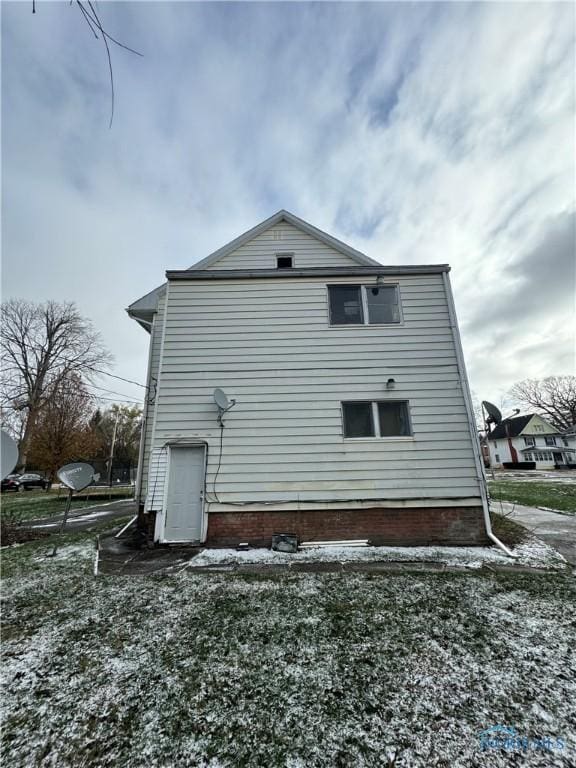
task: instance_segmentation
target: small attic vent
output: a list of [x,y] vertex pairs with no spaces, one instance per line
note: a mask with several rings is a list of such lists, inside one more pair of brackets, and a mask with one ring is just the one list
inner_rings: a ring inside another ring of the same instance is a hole
[[279,254],[276,256],[277,264],[277,269],[291,269],[293,266],[293,254]]

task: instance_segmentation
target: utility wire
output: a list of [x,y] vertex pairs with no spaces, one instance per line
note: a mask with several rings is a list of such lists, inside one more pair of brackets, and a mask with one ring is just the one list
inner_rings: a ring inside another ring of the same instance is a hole
[[[80,364],[78,369],[84,368],[128,383],[147,389],[149,388],[148,386],[132,380],[124,378],[87,364]],[[23,343],[20,345],[35,352],[39,351],[34,346]],[[73,359],[62,356],[58,359],[67,362],[75,362]]]

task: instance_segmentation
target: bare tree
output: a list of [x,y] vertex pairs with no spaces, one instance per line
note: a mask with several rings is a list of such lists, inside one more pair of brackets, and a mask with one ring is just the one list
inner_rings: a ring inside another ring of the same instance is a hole
[[97,377],[99,372],[110,365],[112,358],[90,320],[82,317],[74,303],[49,301],[43,304],[36,304],[25,300],[11,299],[1,305],[0,347],[2,354],[2,369],[0,377],[0,403],[3,411],[18,411],[23,420],[19,449],[19,466],[25,467],[30,443],[39,415],[62,382],[69,381],[73,373],[82,381],[90,381]]
[[551,376],[540,380],[528,379],[515,384],[510,390],[510,394],[517,402],[528,410],[532,410],[545,418],[559,430],[563,430],[571,427],[576,424],[576,376],[566,375],[562,376]]

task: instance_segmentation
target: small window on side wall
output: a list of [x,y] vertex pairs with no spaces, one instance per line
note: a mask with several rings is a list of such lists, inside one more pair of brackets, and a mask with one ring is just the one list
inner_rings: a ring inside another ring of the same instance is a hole
[[282,255],[277,255],[276,257],[277,265],[277,269],[289,269],[293,268],[293,254],[284,254]]
[[345,438],[375,437],[379,438],[394,437],[408,437],[412,436],[407,401],[356,401],[356,402],[342,402],[343,422],[343,434]]
[[371,402],[349,402],[343,404],[344,437],[372,437],[375,435],[374,428],[373,411]]
[[380,436],[384,437],[393,436],[408,436],[411,434],[408,414],[408,406],[407,402],[378,402],[378,413],[380,429]]
[[330,311],[330,325],[337,325],[353,324],[357,325],[370,324],[388,324],[400,322],[400,311],[397,285],[338,285],[328,286]]

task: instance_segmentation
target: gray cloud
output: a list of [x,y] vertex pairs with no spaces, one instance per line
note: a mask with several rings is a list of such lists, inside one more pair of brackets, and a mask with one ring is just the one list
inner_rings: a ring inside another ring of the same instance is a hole
[[[484,332],[488,329],[498,329],[499,339],[509,333],[510,326],[522,321],[531,324],[545,316],[574,307],[576,292],[576,212],[570,211],[561,214],[546,222],[540,239],[536,246],[507,265],[495,279],[485,287],[489,295],[488,304],[475,315],[467,320],[466,329],[476,329]],[[504,293],[499,286],[499,281],[507,287]]]
[[[199,4],[177,3],[104,3],[100,11],[113,35],[144,52],[143,60],[113,49],[117,103],[113,129],[108,131],[109,95],[105,54],[74,9],[65,4],[42,4],[33,17],[27,4],[3,4],[3,294],[33,298],[74,298],[100,328],[116,356],[118,374],[143,380],[147,336],[124,315],[124,306],[163,281],[164,269],[189,265],[283,206],[385,263],[450,262],[473,387],[490,399],[522,374],[566,372],[571,331],[567,275],[567,231],[563,212],[574,209],[574,168],[559,148],[572,145],[574,108],[574,9],[568,4],[527,4],[520,15],[514,4]],[[506,326],[506,357],[493,354],[493,341]],[[542,264],[552,251],[559,264],[556,276]],[[539,291],[541,296],[522,315],[522,299]]]

